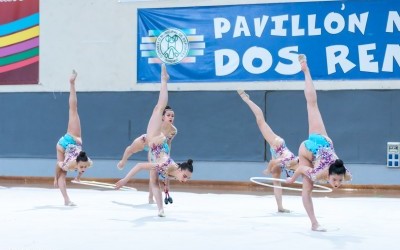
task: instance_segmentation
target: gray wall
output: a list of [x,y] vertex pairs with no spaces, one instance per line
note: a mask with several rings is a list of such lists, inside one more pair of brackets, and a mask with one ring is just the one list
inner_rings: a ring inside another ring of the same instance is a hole
[[[189,157],[201,160],[234,160],[263,161],[264,151],[263,141],[253,120],[243,121],[241,114],[248,115],[245,107],[236,93],[232,92],[171,92],[169,105],[174,108],[176,115],[176,125],[178,129],[178,134],[173,144],[173,154],[175,158],[185,160]],[[94,159],[116,159],[120,157],[125,147],[130,144],[132,139],[146,132],[147,123],[158,96],[157,92],[87,92],[78,94],[78,104],[81,121],[84,150]],[[3,141],[0,145],[0,157],[31,157],[46,158],[55,156],[55,146],[58,139],[66,132],[68,119],[68,93],[9,93],[0,95],[1,105],[0,113],[2,120],[0,127],[0,137]],[[264,94],[260,92],[253,95],[256,101],[260,104],[264,103]],[[132,158],[145,159],[145,153]],[[247,129],[238,129],[244,125]]]
[[[318,91],[318,103],[326,128],[328,134],[333,140],[337,154],[347,163],[376,164],[386,164],[386,147],[388,141],[400,141],[400,116],[398,109],[400,106],[400,91],[396,90],[363,90],[349,91]],[[267,117],[271,117],[270,122],[272,128],[287,140],[289,146],[294,150],[300,142],[306,138],[308,133],[308,125],[304,95],[302,91],[284,91],[280,92],[271,92],[267,93]]]
[[[172,155],[176,160],[185,160],[189,157],[200,161],[251,161],[262,162],[269,158],[265,144],[250,110],[234,91],[204,92],[170,92],[170,104],[175,109],[178,135],[174,141]],[[386,154],[386,142],[391,141],[400,141],[400,116],[396,110],[400,105],[400,90],[381,91],[365,90],[349,91],[319,91],[319,104],[329,136],[333,139],[338,155],[348,163],[371,164],[385,164]],[[0,125],[0,157],[54,158],[56,141],[66,132],[68,115],[68,93],[1,93],[0,98],[0,116],[2,117]],[[137,136],[145,132],[149,117],[158,97],[158,92],[86,92],[78,94],[84,148],[93,159],[118,159],[127,145]],[[296,153],[299,143],[307,138],[308,130],[305,101],[303,91],[278,91],[274,92],[250,91],[251,98],[266,111],[268,122],[275,131],[285,139],[289,148]],[[145,153],[135,155],[132,159],[145,159]]]
[[[253,176],[262,176],[262,171],[265,167],[265,162],[270,156],[250,110],[234,91],[196,91],[194,92],[170,92],[170,105],[174,108],[176,115],[175,123],[179,131],[173,143],[172,156],[178,162],[190,157],[195,160],[194,180],[247,181]],[[400,141],[399,115],[396,111],[400,101],[400,90],[380,91],[364,90],[344,91],[322,91],[318,93],[320,109],[326,124],[328,133],[333,140],[338,154],[347,164],[353,174],[352,184],[376,184],[399,185],[400,181],[398,177],[400,169],[390,169],[386,167],[386,142],[391,141]],[[54,172],[56,141],[66,132],[68,115],[68,93],[0,93],[0,176],[36,176],[51,177]],[[84,148],[95,162],[94,167],[85,173],[85,178],[122,178],[136,162],[146,160],[146,154],[143,152],[131,157],[129,164],[123,171],[117,171],[116,165],[125,147],[137,136],[145,132],[149,117],[158,96],[158,92],[78,92],[79,108],[83,132]],[[249,91],[251,98],[267,113],[267,120],[276,133],[282,136],[291,150],[296,153],[299,144],[307,137],[308,131],[304,96],[302,91]],[[149,173],[141,172],[135,178],[147,178]]]

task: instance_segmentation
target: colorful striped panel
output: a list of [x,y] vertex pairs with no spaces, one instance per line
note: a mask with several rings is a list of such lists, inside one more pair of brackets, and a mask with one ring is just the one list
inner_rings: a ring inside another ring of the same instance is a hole
[[3,47],[11,45],[24,41],[34,38],[39,36],[39,26],[37,26],[30,28],[7,36],[0,37],[0,48]]
[[2,66],[15,63],[21,61],[37,56],[38,56],[39,52],[39,48],[35,48],[19,53],[8,56],[9,57],[0,58],[0,66]]
[[35,26],[39,25],[39,12],[34,14],[26,17],[12,22],[6,24],[0,25],[0,36],[2,36],[10,34]]
[[35,57],[30,58],[23,61],[22,61],[15,63],[4,66],[0,66],[0,73],[1,73],[17,69],[24,67],[31,64],[36,63],[39,61],[39,56],[35,56]]
[[19,53],[23,51],[31,49],[39,46],[39,38],[37,37],[20,43],[2,48],[0,48],[0,58],[3,57],[18,53]]

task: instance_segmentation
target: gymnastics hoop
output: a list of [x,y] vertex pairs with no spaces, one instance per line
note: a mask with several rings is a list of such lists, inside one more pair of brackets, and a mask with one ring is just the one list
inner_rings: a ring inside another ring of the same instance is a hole
[[[98,187],[110,189],[115,189],[115,184],[106,183],[102,182],[92,181],[88,181],[80,180],[82,181],[71,180],[72,183],[84,185]],[[119,190],[128,191],[137,191],[137,189],[135,188],[130,187],[126,186],[122,186]]]
[[[250,180],[252,182],[261,185],[269,187],[278,188],[288,190],[298,191],[302,191],[302,189],[300,188],[287,187],[283,186],[278,186],[271,184],[266,183],[258,181],[256,180],[261,180],[278,181],[282,183],[286,182],[286,180],[284,179],[275,178],[265,177],[251,177]],[[332,192],[332,190],[331,188],[316,184],[314,184],[314,188],[320,188],[318,189],[313,189],[312,192],[318,192],[322,193],[327,192]],[[302,182],[297,181],[293,182],[297,184],[302,184]]]

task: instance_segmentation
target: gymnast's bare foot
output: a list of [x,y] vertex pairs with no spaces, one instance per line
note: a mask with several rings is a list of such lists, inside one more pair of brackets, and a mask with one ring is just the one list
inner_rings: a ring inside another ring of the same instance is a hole
[[298,57],[299,63],[302,64],[302,63],[307,61],[307,58],[305,54],[299,54]]
[[158,216],[161,217],[165,217],[166,216],[163,209],[160,209],[158,213]]
[[118,162],[120,163],[117,164],[117,168],[120,170],[122,170],[124,167],[126,163],[127,162],[122,160]]
[[161,67],[161,81],[166,83],[169,79],[170,78],[166,69],[166,65],[164,64],[162,64]]
[[76,204],[71,201],[66,201],[64,205],[67,206],[78,206]]
[[312,231],[322,232],[326,232],[327,230],[327,229],[318,224],[314,225],[312,225]]
[[243,90],[237,90],[237,91],[241,98],[245,101],[249,99],[249,95]]
[[301,64],[301,69],[304,73],[305,72],[309,70],[308,68],[306,56],[304,54],[300,54],[298,60],[299,58],[300,66]]
[[75,81],[77,76],[77,72],[74,70],[73,69],[72,74],[70,78],[70,82],[71,84],[75,84]]

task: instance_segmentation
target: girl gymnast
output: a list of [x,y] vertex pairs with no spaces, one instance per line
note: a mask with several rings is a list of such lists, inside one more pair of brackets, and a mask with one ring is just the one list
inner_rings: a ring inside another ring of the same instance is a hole
[[[286,146],[284,139],[277,135],[273,131],[264,118],[262,111],[249,97],[243,90],[238,90],[237,92],[246,104],[248,105],[255,116],[257,124],[265,140],[266,140],[270,147],[272,158],[268,163],[267,168],[263,172],[267,175],[271,173],[273,178],[280,178],[283,169],[289,177],[298,166],[298,159]],[[278,212],[283,213],[288,213],[291,211],[284,208],[282,204],[282,188],[274,188],[274,193],[276,201],[278,208]],[[273,181],[274,186],[279,186],[282,184],[278,181]]]
[[[163,134],[166,135],[168,147],[169,147],[169,153],[170,155],[172,141],[177,133],[177,128],[173,125],[175,116],[174,112],[170,106],[166,106],[163,112],[162,121],[162,125],[161,129]],[[147,142],[146,133],[134,139],[132,144],[127,147],[126,148],[122,157],[122,158],[117,165],[117,168],[121,170],[123,169],[129,157],[135,153],[145,150],[145,151],[149,151],[148,140]],[[151,179],[154,174],[150,174],[149,189],[149,195],[148,199],[150,204],[156,203],[153,198],[152,185],[151,186],[152,181]],[[150,163],[150,155],[148,155],[149,161]],[[151,172],[156,170],[150,170]]]
[[76,71],[73,70],[70,80],[69,110],[69,118],[67,132],[65,135],[60,138],[56,146],[57,158],[56,171],[54,181],[54,186],[59,188],[63,196],[65,206],[77,206],[70,199],[67,193],[66,186],[66,179],[67,171],[79,171],[78,176],[74,179],[79,180],[82,175],[88,167],[92,166],[92,162],[82,149],[82,143],[80,119],[78,114],[77,97],[75,86],[75,82],[77,75]]
[[153,175],[150,179],[153,192],[158,208],[158,216],[163,217],[165,216],[163,207],[161,191],[161,187],[159,182],[159,178],[161,179],[166,194],[166,198],[168,198],[169,180],[171,178],[177,179],[181,182],[185,182],[191,178],[193,170],[192,160],[190,159],[186,162],[179,164],[175,163],[170,157],[169,152],[170,151],[165,134],[162,131],[163,113],[168,101],[168,95],[167,82],[169,78],[165,64],[162,64],[161,73],[161,88],[158,101],[150,118],[147,129],[146,137],[150,150],[149,151],[151,162],[145,163],[139,163],[134,166],[125,177],[116,183],[116,189],[118,189],[125,185],[135,174],[142,170],[156,170],[149,173]]
[[332,140],[328,137],[317,102],[317,95],[307,63],[306,55],[299,55],[299,61],[301,65],[301,69],[304,73],[305,77],[305,90],[304,90],[307,106],[309,129],[309,136],[307,140],[301,143],[299,150],[299,165],[292,177],[287,178],[287,183],[293,183],[300,175],[304,176],[303,180],[302,197],[303,203],[311,222],[311,229],[314,231],[326,231],[326,229],[319,225],[314,212],[312,197],[313,182],[320,181],[328,181],[333,188],[335,189],[341,186],[342,182],[351,180],[351,175],[344,165],[343,161],[337,157],[334,149]]

